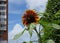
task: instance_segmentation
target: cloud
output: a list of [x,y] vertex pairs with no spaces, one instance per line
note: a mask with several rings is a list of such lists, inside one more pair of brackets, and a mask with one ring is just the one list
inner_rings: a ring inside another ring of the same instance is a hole
[[11,32],[8,33],[9,37],[9,39],[11,39],[18,33],[22,31],[23,31],[23,29],[21,25],[17,24],[16,24]]
[[17,43],[18,40],[18,42],[19,43],[26,41],[30,41],[30,39],[28,31],[25,31],[23,35],[21,36],[23,37],[21,37],[17,40],[12,40],[15,35],[23,31],[24,30],[22,26],[18,24],[16,24],[13,29],[13,30],[8,33],[8,40],[9,38],[8,42],[11,43]]
[[[13,29],[13,30],[8,33],[8,35],[9,41],[7,42],[12,43],[17,43],[18,40],[18,43],[25,42],[23,41],[29,42],[30,40],[34,41],[34,40],[38,40],[38,38],[36,32],[33,32],[32,38],[30,39],[30,36],[28,31],[25,31],[24,33],[20,38],[16,40],[12,40],[15,35],[23,31],[25,27],[23,28],[20,24],[16,24]],[[36,27],[37,29],[39,32],[39,25],[38,23]],[[41,27],[40,25],[41,29],[43,28]]]
[[29,9],[35,9],[41,12],[44,11],[46,6],[47,0],[26,0],[28,10]]

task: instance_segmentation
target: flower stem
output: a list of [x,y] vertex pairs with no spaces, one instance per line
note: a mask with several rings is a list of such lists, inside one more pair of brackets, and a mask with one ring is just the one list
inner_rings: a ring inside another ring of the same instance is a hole
[[42,43],[41,35],[39,33],[38,37],[39,39],[38,38],[39,43]]
[[39,24],[39,43],[42,43],[41,35],[40,26]]
[[40,27],[39,30],[39,34],[38,32],[35,27],[35,30],[39,39],[38,40],[39,43],[42,43],[41,34],[40,36],[41,32],[40,34]]

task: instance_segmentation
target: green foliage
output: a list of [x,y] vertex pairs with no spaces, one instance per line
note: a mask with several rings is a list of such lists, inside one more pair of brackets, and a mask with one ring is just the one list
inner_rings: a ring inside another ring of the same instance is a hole
[[29,43],[33,43],[31,40]]
[[50,14],[48,15],[54,15],[59,9],[60,11],[60,0],[48,0],[48,2],[46,12]]
[[57,11],[56,15],[55,13],[55,18],[60,18],[60,9],[59,11]]
[[46,41],[49,39],[54,39],[54,32],[52,32],[56,29],[60,29],[60,0],[48,0],[48,2],[45,13],[44,14],[43,13],[44,17],[43,16],[39,22],[43,27],[44,33],[43,37],[42,38],[42,42],[44,43],[48,43]]
[[29,42],[22,42],[25,43],[34,43],[31,41]]
[[57,12],[54,16],[55,16],[53,22],[54,23],[60,25],[60,10],[58,11]]
[[52,27],[56,29],[60,29],[60,25],[54,24],[52,24]]
[[32,22],[28,28],[29,28],[28,32],[29,30],[30,38],[32,37],[32,33],[34,29],[34,28],[37,26],[33,23]]
[[28,42],[24,42],[22,43],[26,43]]
[[[56,13],[60,10],[60,0],[48,0],[48,2],[47,7],[45,12],[46,20],[47,18],[50,22],[54,20],[54,17]],[[47,14],[46,15],[46,13],[47,13]]]
[[[44,20],[45,19],[42,19],[38,22],[43,26],[44,34],[42,38],[44,39],[41,41],[44,41],[52,37],[53,35],[53,33],[52,33],[54,29],[52,26],[52,23],[49,22]],[[52,30],[52,28],[53,28],[53,29]]]
[[47,43],[56,43],[54,41],[50,39],[51,40],[47,40]]

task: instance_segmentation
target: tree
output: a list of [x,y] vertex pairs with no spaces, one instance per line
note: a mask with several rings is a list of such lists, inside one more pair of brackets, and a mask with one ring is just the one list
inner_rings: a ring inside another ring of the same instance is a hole
[[[46,8],[46,11],[45,10],[44,17],[42,17],[42,19],[40,20],[40,24],[43,25],[44,28],[44,36],[43,36],[43,41],[49,40],[48,39],[54,39],[54,34],[56,35],[58,35],[54,33],[54,31],[56,32],[55,30],[59,27],[59,30],[60,30],[60,27],[59,26],[60,26],[60,0],[48,0],[48,3]],[[54,24],[54,26],[52,24]],[[55,26],[56,23],[56,26]],[[58,25],[59,25],[59,26]],[[55,28],[56,27],[56,28]],[[58,31],[57,31],[58,32]],[[60,37],[60,36],[59,37]],[[56,40],[57,41],[57,40]],[[45,43],[45,42],[44,43]],[[56,43],[57,43],[57,42]]]

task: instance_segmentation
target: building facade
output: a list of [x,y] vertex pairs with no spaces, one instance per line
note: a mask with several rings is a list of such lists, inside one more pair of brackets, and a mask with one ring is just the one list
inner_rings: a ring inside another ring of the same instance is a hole
[[1,41],[6,40],[7,42],[8,38],[8,0],[0,0],[0,43],[4,43]]

